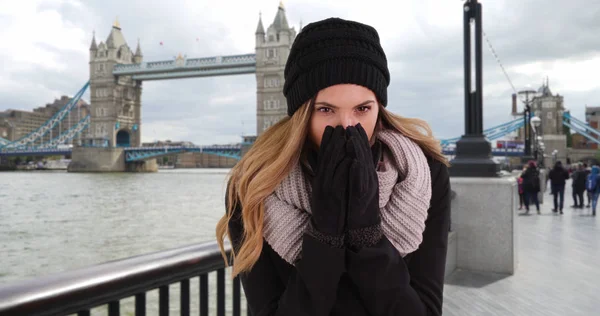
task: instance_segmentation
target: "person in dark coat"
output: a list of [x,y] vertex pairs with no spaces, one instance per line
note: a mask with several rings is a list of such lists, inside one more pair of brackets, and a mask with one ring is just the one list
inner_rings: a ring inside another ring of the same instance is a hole
[[225,259],[224,243],[227,238],[232,242],[232,255],[225,262],[233,261],[232,277],[239,275],[251,313],[255,316],[280,315],[426,316],[442,314],[444,277],[450,216],[450,185],[447,164],[439,144],[431,135],[429,126],[421,120],[400,117],[386,110],[388,85],[390,81],[386,58],[375,29],[367,25],[337,18],[331,18],[306,25],[297,36],[291,48],[284,73],[285,82],[283,90],[287,103],[288,115],[258,137],[252,147],[231,170],[226,196],[226,213],[217,225],[217,238]]
[[529,212],[529,204],[534,203],[536,207],[538,215],[540,213],[540,209],[538,195],[540,191],[540,182],[539,173],[537,169],[536,163],[533,161],[529,161],[527,169],[523,172],[521,176],[523,179],[523,187],[525,198],[525,202],[526,214],[530,213]]
[[578,168],[578,164],[576,163],[572,165],[571,166],[570,172],[572,192],[573,204],[570,208],[577,208],[580,206],[579,205],[576,186],[578,172],[577,174]]
[[579,163],[575,172],[574,170],[572,177],[573,181],[572,185],[573,191],[573,196],[575,203],[574,208],[580,208],[580,209],[584,207],[584,195],[587,176],[587,172],[586,171],[581,163]]
[[554,197],[554,209],[551,211],[555,212],[560,211],[560,214],[563,214],[564,199],[564,195],[566,180],[570,179],[569,178],[569,174],[567,170],[562,166],[562,161],[557,161],[554,166],[554,167],[549,173],[548,178],[551,184],[551,193]]

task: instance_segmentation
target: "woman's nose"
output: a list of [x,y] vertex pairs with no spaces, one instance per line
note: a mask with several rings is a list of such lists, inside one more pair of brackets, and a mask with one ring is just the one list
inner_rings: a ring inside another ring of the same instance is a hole
[[358,122],[354,116],[350,113],[351,114],[342,114],[340,120],[340,125],[341,125],[345,128],[349,126],[354,126],[358,124]]

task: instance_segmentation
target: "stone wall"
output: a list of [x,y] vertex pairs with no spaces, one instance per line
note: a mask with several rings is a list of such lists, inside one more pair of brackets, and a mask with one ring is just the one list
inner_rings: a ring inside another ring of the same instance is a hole
[[[595,158],[597,153],[598,153],[598,150],[594,149],[577,149],[569,148],[568,151],[568,156],[570,159],[571,163],[582,161],[589,163],[588,159],[592,158]],[[565,163],[563,160],[563,164]]]
[[148,160],[129,163],[125,163],[125,154],[123,148],[82,147],[74,147],[72,153],[72,160],[68,167],[68,172],[149,172],[154,172],[158,171],[158,166],[155,159]]
[[157,172],[158,170],[158,165],[155,158],[150,160],[142,161],[131,162],[125,164],[126,170],[126,171],[131,172]]
[[175,167],[178,168],[232,168],[238,161],[237,159],[219,156],[217,155],[205,153],[185,153],[177,156]]
[[74,147],[72,153],[72,160],[68,168],[68,172],[120,172],[125,171],[124,149],[120,148],[85,147]]
[[565,165],[568,154],[566,135],[544,135],[543,140],[545,147],[545,152],[544,165],[547,167],[553,167],[553,162],[552,151],[557,150],[557,154],[556,159],[562,161]]

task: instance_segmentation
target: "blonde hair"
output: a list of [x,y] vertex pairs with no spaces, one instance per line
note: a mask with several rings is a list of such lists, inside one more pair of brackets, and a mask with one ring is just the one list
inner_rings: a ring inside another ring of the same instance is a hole
[[[224,241],[227,235],[231,239],[228,228],[229,223],[236,208],[241,206],[241,217],[243,224],[243,233],[239,250],[232,249],[230,259],[235,261],[232,273],[232,278],[243,272],[250,271],[262,252],[263,240],[264,201],[276,188],[293,167],[298,163],[307,137],[314,99],[302,105],[293,116],[284,118],[263,133],[239,162],[230,170],[227,199],[227,212],[219,221],[216,227],[217,240],[226,265],[229,263],[224,247]],[[392,113],[380,106],[379,117],[380,123],[378,128],[386,128],[393,129],[416,142],[426,155],[447,165],[447,161],[441,150],[440,142],[433,137],[429,125],[421,119],[405,118]]]

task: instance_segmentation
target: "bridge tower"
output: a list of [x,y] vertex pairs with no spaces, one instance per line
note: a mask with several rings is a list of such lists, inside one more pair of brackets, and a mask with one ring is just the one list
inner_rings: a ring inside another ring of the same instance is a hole
[[142,63],[143,57],[139,44],[139,40],[135,54],[129,47],[122,33],[118,20],[116,20],[106,41],[96,44],[95,34],[90,47],[90,74],[91,116],[90,127],[84,141],[85,145],[116,147],[139,147],[141,143],[141,99],[142,85],[141,81],[135,81],[129,76],[114,77],[112,70],[116,64]]
[[257,105],[257,135],[261,134],[268,128],[276,123],[287,115],[287,105],[285,97],[283,96],[284,70],[291,46],[297,34],[294,27],[289,27],[283,3],[280,2],[275,19],[265,32],[262,21],[262,16],[259,15],[259,19],[256,31],[256,43],[255,47],[256,59]]
[[541,125],[537,134],[541,136],[545,145],[545,156],[544,163],[547,167],[552,165],[552,154],[553,150],[557,150],[557,154],[556,159],[566,163],[566,159],[568,155],[567,150],[567,137],[565,134],[563,124],[563,114],[565,110],[564,105],[564,97],[558,94],[553,94],[550,89],[549,84],[549,79],[547,79],[538,90],[538,95],[534,98],[532,106],[533,115],[538,116],[541,120]]

